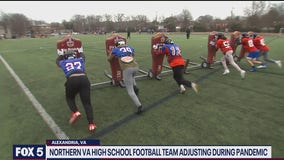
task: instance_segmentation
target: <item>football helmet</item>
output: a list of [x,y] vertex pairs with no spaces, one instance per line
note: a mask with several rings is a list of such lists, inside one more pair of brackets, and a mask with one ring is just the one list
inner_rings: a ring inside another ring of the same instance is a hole
[[243,36],[241,37],[249,37],[249,34],[245,32],[244,31],[241,35]]
[[64,55],[64,59],[72,59],[77,57],[76,54],[77,53],[73,50],[68,50]]
[[257,33],[253,33],[252,36],[252,38],[255,38],[259,35]]
[[174,41],[172,39],[168,38],[169,39],[165,40],[165,44],[174,44]]
[[215,38],[216,40],[221,39],[226,39],[225,35],[223,33],[219,32],[220,33],[216,33]]
[[116,45],[116,47],[123,45],[127,44],[126,43],[125,40],[121,39],[116,39],[115,43]]

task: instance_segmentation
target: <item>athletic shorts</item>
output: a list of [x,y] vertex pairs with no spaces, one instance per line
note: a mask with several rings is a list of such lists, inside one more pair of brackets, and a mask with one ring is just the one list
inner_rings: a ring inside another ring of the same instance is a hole
[[256,60],[259,56],[259,50],[257,50],[253,52],[250,52],[246,58],[250,60]]

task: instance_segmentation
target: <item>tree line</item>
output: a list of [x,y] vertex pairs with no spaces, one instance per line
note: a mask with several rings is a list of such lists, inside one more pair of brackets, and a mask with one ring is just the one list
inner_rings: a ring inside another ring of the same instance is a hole
[[284,27],[284,3],[269,4],[265,1],[252,1],[251,6],[248,6],[244,11],[244,16],[239,16],[234,14],[233,11],[225,19],[215,18],[211,15],[206,15],[200,16],[194,21],[189,10],[183,9],[180,14],[167,17],[157,17],[151,22],[146,15],[128,16],[122,13],[118,13],[114,15],[107,14],[101,15],[75,15],[68,21],[64,19],[61,23],[57,22],[53,22],[49,24],[43,21],[32,20],[20,13],[9,13],[7,14],[2,12],[0,18],[0,25],[6,32],[9,30],[11,34],[20,37],[24,36],[28,33],[33,34],[35,31],[33,26],[40,26],[49,25],[49,34],[64,30],[68,30],[73,32],[84,33],[88,34],[93,33],[124,32],[128,31],[133,32],[165,31],[174,32],[185,32],[189,27],[192,31],[199,32],[208,32],[213,30],[229,32],[237,30],[240,31],[247,31],[251,30],[257,32],[279,32],[279,29]]

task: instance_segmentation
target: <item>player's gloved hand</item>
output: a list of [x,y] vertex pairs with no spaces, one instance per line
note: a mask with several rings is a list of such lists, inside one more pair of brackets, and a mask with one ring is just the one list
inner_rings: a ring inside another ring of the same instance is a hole
[[213,46],[215,46],[215,42],[214,41],[210,41],[209,44]]
[[78,53],[83,53],[83,48],[81,47],[82,48],[77,48]]
[[57,52],[58,56],[64,55],[64,53],[63,49],[57,49]]
[[158,49],[158,45],[153,45],[153,49]]

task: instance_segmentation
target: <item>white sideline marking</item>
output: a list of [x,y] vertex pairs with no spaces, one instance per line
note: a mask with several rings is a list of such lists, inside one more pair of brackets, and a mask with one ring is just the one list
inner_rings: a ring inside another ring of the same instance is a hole
[[1,60],[4,64],[7,69],[16,81],[17,83],[21,88],[27,96],[34,106],[35,108],[46,123],[53,132],[58,139],[69,139],[69,138],[58,126],[51,117],[45,110],[43,107],[36,99],[30,91],[25,85],[22,81],[17,75],[14,71],[5,60],[2,56],[1,54],[0,57]]

